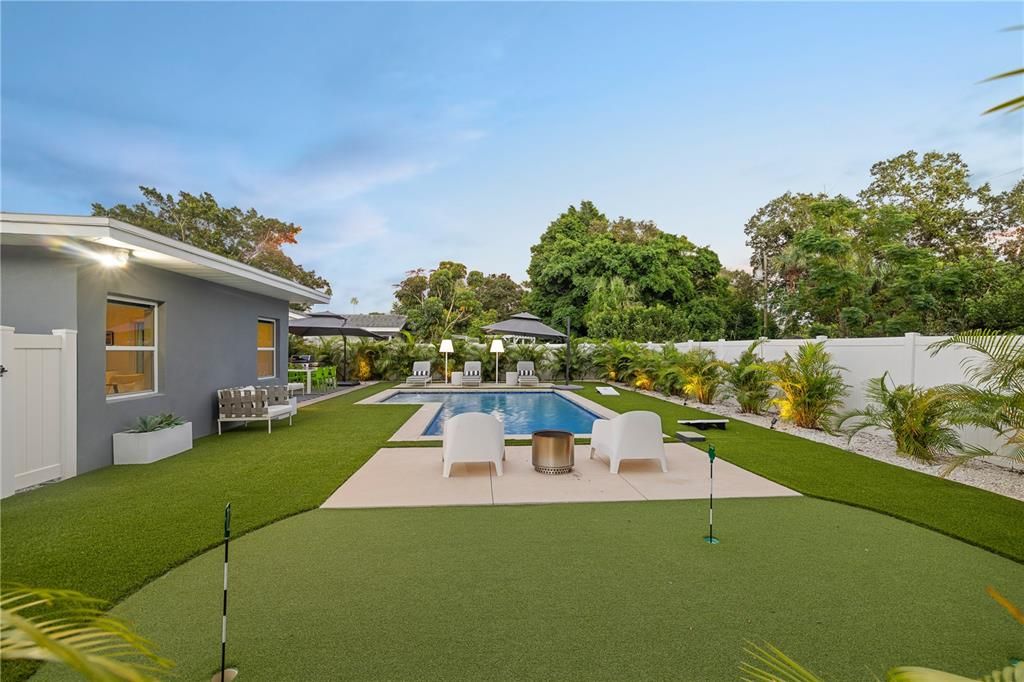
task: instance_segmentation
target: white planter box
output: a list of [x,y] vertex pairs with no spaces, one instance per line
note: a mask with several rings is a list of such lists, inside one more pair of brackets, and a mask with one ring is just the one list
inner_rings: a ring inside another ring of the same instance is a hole
[[191,422],[187,422],[182,425],[150,432],[138,433],[121,432],[113,434],[113,450],[114,464],[146,464],[192,449],[192,429]]

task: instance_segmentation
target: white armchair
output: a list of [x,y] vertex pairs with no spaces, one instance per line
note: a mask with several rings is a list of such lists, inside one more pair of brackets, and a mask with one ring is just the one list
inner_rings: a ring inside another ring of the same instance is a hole
[[656,413],[648,411],[631,411],[608,420],[600,419],[593,422],[590,458],[597,454],[608,456],[611,473],[617,474],[621,460],[634,459],[656,459],[660,461],[663,473],[669,471],[664,446],[661,419]]
[[498,476],[503,476],[503,460],[505,459],[503,423],[492,415],[481,413],[464,413],[450,418],[444,424],[442,456],[444,478],[450,477],[451,466],[455,462],[493,462]]

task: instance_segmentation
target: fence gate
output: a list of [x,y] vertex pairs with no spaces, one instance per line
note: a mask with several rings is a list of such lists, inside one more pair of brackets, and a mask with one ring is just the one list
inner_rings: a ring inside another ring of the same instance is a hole
[[18,490],[52,480],[74,476],[76,472],[77,388],[77,332],[73,330],[53,330],[52,334],[16,334],[13,327],[0,326],[0,442],[0,496],[6,497]]

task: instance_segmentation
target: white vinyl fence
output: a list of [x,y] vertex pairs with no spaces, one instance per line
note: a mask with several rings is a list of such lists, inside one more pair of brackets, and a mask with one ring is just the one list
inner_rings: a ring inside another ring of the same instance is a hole
[[15,328],[4,326],[0,328],[0,364],[4,369],[0,382],[0,497],[6,497],[18,490],[52,480],[74,476],[76,472],[77,331],[71,330],[54,330],[52,334],[15,334]]

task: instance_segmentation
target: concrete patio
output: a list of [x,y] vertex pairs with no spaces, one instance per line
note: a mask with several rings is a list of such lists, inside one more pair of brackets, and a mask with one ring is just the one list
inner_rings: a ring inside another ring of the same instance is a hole
[[[670,471],[662,473],[656,461],[640,460],[623,461],[618,475],[610,474],[607,460],[600,457],[589,459],[590,445],[576,445],[574,472],[564,475],[546,475],[535,472],[531,466],[531,446],[507,446],[504,476],[497,477],[489,463],[454,464],[450,479],[442,478],[441,447],[382,448],[325,501],[323,508],[353,508],[524,504],[573,502],[631,501],[705,498],[708,494],[708,458],[704,452],[683,444],[665,444]],[[719,459],[715,463],[715,496],[722,498],[798,496],[796,492]]]

